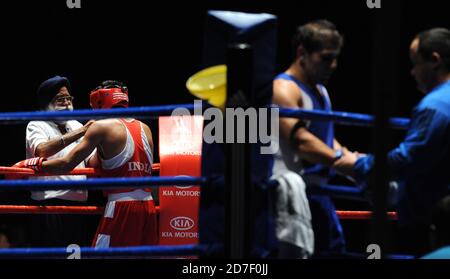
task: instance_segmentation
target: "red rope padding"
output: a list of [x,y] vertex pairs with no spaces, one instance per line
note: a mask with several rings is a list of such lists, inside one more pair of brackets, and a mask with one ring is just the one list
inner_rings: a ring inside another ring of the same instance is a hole
[[[0,167],[0,174],[18,174],[26,176],[52,176],[56,174],[42,173],[37,174],[34,170],[26,168],[6,167]],[[95,169],[91,168],[78,168],[80,169],[75,169],[66,174],[68,175],[96,175]],[[160,169],[160,164],[158,163],[154,163],[156,164],[152,164],[152,173],[158,173]]]
[[[104,207],[90,206],[35,206],[13,205],[0,205],[0,214],[102,214],[104,210]],[[371,218],[372,212],[368,211],[343,211],[337,210],[336,213],[340,219],[349,220],[366,220]],[[388,212],[388,218],[391,220],[397,220],[397,212]],[[155,206],[158,213],[159,211],[159,206]]]
[[[103,214],[104,210],[104,207],[92,206],[35,206],[13,205],[0,205],[0,214]],[[155,206],[158,213],[159,211],[159,206]]]
[[[0,214],[5,214],[9,213],[16,214],[102,214],[104,209],[103,207],[89,206],[30,206],[8,205],[0,205]],[[373,212],[367,211],[347,211],[337,210],[336,212],[339,218],[345,220],[366,220],[371,218]],[[0,167],[0,174],[20,174],[26,176],[33,176],[37,175],[39,176],[54,175],[45,173],[36,174],[34,170],[26,168]],[[80,168],[67,173],[71,175],[95,175],[96,173],[93,168]],[[393,220],[397,220],[397,212],[388,212],[388,219]],[[160,169],[160,163],[156,163],[152,165],[152,172],[158,173]],[[157,210],[159,213],[159,206],[157,206]]]
[[[339,218],[345,220],[365,220],[370,219],[372,215],[372,211],[347,211],[337,210],[336,212]],[[389,220],[397,220],[397,213],[395,212],[389,212],[388,211],[387,216]]]
[[25,214],[102,214],[105,208],[94,206],[33,206],[11,205],[0,205],[0,213]]

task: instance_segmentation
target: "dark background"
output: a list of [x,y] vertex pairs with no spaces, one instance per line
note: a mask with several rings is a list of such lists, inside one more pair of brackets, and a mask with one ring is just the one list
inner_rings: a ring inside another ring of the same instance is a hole
[[[101,81],[107,79],[119,79],[129,86],[131,106],[145,106],[191,102],[193,98],[188,93],[184,85],[188,77],[200,69],[204,26],[206,11],[212,9],[273,13],[278,19],[277,71],[283,71],[291,61],[290,38],[296,26],[314,19],[324,18],[333,21],[346,38],[338,68],[328,86],[335,110],[373,114],[371,87],[377,76],[382,76],[385,72],[373,72],[373,46],[376,39],[373,31],[378,23],[375,19],[376,9],[367,9],[366,0],[318,0],[310,1],[280,0],[140,1],[81,0],[82,9],[68,9],[65,0],[45,1],[11,1],[0,6],[0,58],[2,91],[0,105],[0,112],[17,111],[31,111],[35,109],[35,91],[42,81],[57,74],[68,77],[71,81],[76,108],[89,108],[88,93]],[[415,83],[409,74],[411,66],[408,55],[408,47],[415,34],[428,28],[440,26],[449,28],[450,22],[445,1],[430,0],[424,1],[412,1],[382,0],[382,9],[389,9],[392,1],[400,2],[401,9],[398,13],[398,20],[385,26],[390,29],[390,24],[398,25],[400,45],[386,46],[386,51],[396,51],[395,72],[397,83],[392,85],[398,91],[388,100],[392,109],[389,114],[393,116],[408,117],[412,107],[423,97],[415,88]],[[0,165],[7,166],[25,158],[25,124],[3,126],[0,135],[3,150]],[[370,128],[337,126],[337,138],[350,149],[365,152],[370,151]],[[402,138],[404,132],[394,132],[389,145],[395,146]],[[157,129],[156,121],[146,121],[153,129]]]
[[[0,111],[30,111],[35,109],[35,91],[42,81],[56,74],[67,76],[71,81],[76,108],[88,108],[88,93],[103,79],[116,79],[124,81],[130,89],[131,105],[142,106],[191,102],[194,98],[189,95],[184,85],[188,77],[200,69],[205,14],[208,9],[219,9],[249,12],[267,12],[278,16],[277,70],[282,71],[289,65],[291,57],[290,38],[296,26],[313,19],[324,18],[333,21],[345,36],[345,44],[339,62],[339,66],[328,86],[334,105],[334,110],[367,113],[373,113],[370,96],[373,77],[384,73],[373,73],[372,64],[375,25],[374,14],[380,11],[367,9],[366,0],[326,1],[253,0],[241,1],[230,0],[190,1],[131,1],[81,0],[82,9],[68,9],[65,0],[7,2],[0,7],[1,60],[2,72],[1,78],[3,92]],[[444,5],[445,1],[429,0],[425,1],[400,1],[402,9],[398,16],[400,46],[394,45],[397,56],[397,93],[391,97],[392,108],[391,115],[406,117],[421,97],[409,72],[408,45],[417,32],[436,26],[449,27],[448,10]],[[24,157],[24,125],[3,126],[2,144],[9,147],[0,165],[9,165]],[[369,129],[337,126],[337,136],[348,148],[369,151]],[[383,0],[381,9],[389,9],[391,1]],[[393,145],[401,138],[395,139]]]

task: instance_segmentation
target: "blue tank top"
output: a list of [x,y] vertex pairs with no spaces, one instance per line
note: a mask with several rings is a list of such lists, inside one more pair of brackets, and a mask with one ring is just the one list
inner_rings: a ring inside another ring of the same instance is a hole
[[[326,89],[323,85],[319,84],[317,85],[320,95],[316,93],[307,86],[292,76],[285,73],[281,73],[274,78],[292,81],[296,83],[296,84],[301,90],[304,93],[309,97],[312,103],[312,109],[317,110],[332,111],[331,102]],[[331,148],[333,148],[334,134],[334,127],[333,122],[329,121],[319,121],[315,120],[310,122],[308,129],[310,132],[320,139],[325,143]],[[326,166],[319,164],[305,164],[305,165],[304,174],[318,174],[329,175],[329,170]]]

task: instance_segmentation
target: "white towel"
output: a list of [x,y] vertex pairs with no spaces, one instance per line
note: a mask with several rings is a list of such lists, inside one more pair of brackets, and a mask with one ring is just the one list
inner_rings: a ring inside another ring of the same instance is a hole
[[272,179],[277,180],[279,184],[276,190],[276,200],[275,209],[277,227],[276,228],[277,238],[281,241],[286,242],[300,248],[305,251],[305,256],[308,257],[312,255],[314,250],[314,235],[311,222],[311,213],[305,191],[306,186],[301,176],[296,173],[289,171],[283,171],[282,173],[272,176]]

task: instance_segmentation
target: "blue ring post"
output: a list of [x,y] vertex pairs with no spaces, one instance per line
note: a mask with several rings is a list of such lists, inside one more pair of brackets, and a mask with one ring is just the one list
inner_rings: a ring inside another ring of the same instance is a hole
[[376,9],[373,23],[373,39],[374,45],[372,75],[372,99],[374,103],[375,114],[376,118],[375,123],[375,128],[372,142],[375,156],[375,163],[373,169],[373,173],[369,179],[369,189],[373,189],[374,195],[374,207],[372,219],[372,226],[371,235],[372,243],[379,245],[382,258],[390,252],[390,236],[386,233],[387,223],[387,211],[388,207],[387,200],[389,188],[388,149],[388,145],[390,137],[390,132],[388,128],[389,122],[388,114],[392,108],[390,106],[392,99],[396,92],[397,68],[395,62],[400,43],[399,38],[400,30],[398,22],[402,19],[402,1],[393,1],[383,3],[390,6],[385,6],[381,9]]
[[[225,176],[226,194],[225,217],[225,251],[227,258],[234,259],[248,258],[251,251],[251,237],[253,225],[250,210],[252,208],[253,188],[251,177],[252,170],[250,156],[250,145],[248,140],[243,143],[237,143],[237,138],[234,132],[233,143],[226,143],[226,163]],[[227,54],[227,103],[226,107],[247,109],[253,102],[252,73],[252,49],[250,45],[246,44],[237,44],[229,46]],[[237,126],[234,118],[230,119],[226,110],[225,115],[225,121],[232,121],[233,127]],[[226,139],[227,137],[227,127],[231,123],[226,123],[224,133]],[[246,139],[250,138],[250,135],[246,135]],[[238,134],[243,131],[237,131]]]

